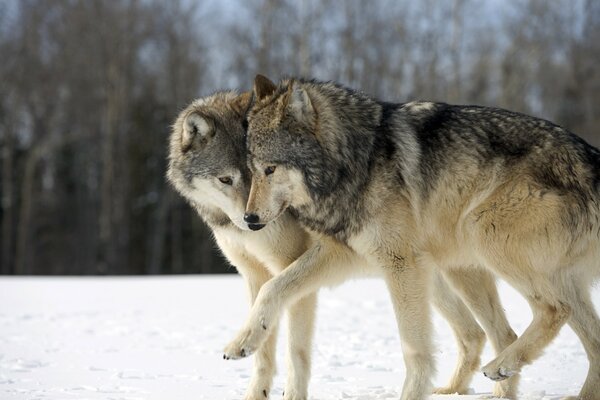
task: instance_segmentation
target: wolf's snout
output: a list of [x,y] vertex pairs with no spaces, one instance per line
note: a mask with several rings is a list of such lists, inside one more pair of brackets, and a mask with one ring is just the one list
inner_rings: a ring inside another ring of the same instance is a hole
[[244,221],[250,224],[256,224],[258,223],[260,218],[259,217],[257,214],[251,213],[245,213],[244,216]]
[[245,213],[244,216],[244,220],[247,224],[250,230],[256,231],[261,229],[266,225],[258,223],[260,219],[258,215],[253,213]]

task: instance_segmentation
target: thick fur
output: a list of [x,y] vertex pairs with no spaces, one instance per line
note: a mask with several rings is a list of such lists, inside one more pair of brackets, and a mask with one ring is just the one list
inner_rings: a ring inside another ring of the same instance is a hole
[[[269,224],[291,209],[303,225],[325,237],[291,266],[317,275],[322,270],[312,265],[322,265],[330,256],[335,243],[343,243],[384,272],[394,303],[408,371],[401,399],[424,399],[428,393],[433,366],[428,308],[430,267],[452,278],[454,287],[467,284],[478,270],[456,272],[457,267],[467,265],[480,266],[501,276],[526,296],[535,316],[523,335],[507,347],[509,340],[500,345],[501,353],[482,369],[487,377],[500,381],[512,377],[537,357],[567,322],[581,338],[591,366],[578,399],[600,400],[600,322],[589,297],[589,284],[600,275],[600,152],[575,135],[547,121],[499,109],[420,102],[401,104],[385,103],[335,84],[289,79],[275,86],[263,77],[255,81],[256,102],[248,114],[248,144],[253,181],[246,212],[255,214],[262,224]],[[256,303],[246,327],[257,325],[252,319],[265,314]],[[312,275],[306,282],[285,283],[299,288],[319,279]],[[277,303],[281,300],[264,299],[265,304]],[[467,300],[469,288],[460,291]]]
[[[280,272],[311,246],[310,238],[289,213],[284,214],[280,221],[258,232],[251,232],[242,218],[249,192],[250,178],[245,155],[245,114],[250,99],[249,94],[239,95],[233,92],[221,92],[195,101],[181,113],[174,124],[170,140],[168,179],[173,185],[189,202],[211,228],[220,249],[245,279],[252,304],[264,283]],[[315,294],[309,294],[297,302],[289,311],[289,364],[285,399],[306,398],[310,369],[311,344],[315,312],[316,298]],[[268,398],[276,368],[275,363],[275,351],[277,328],[273,327],[265,344],[256,353],[253,374],[245,398],[249,400]],[[221,182],[219,178],[231,178],[231,184]]]
[[[242,218],[250,189],[250,175],[246,163],[245,126],[245,114],[250,99],[248,94],[239,95],[233,92],[221,92],[194,102],[181,113],[173,126],[170,142],[168,179],[189,202],[212,229],[220,249],[243,276],[249,289],[251,303],[262,302],[257,297],[260,289],[263,299],[273,297],[268,293],[276,293],[284,297],[285,304],[268,304],[275,309],[287,306],[289,315],[289,362],[284,399],[306,399],[310,374],[311,346],[316,299],[313,288],[328,284],[336,284],[356,274],[362,275],[379,272],[377,268],[368,270],[369,264],[345,245],[334,241],[331,246],[332,255],[324,269],[314,276],[318,279],[300,289],[290,285],[282,287],[277,283],[299,280],[309,283],[310,277],[300,279],[288,265],[318,243],[314,235],[306,232],[290,212],[286,212],[261,230],[251,233]],[[494,281],[490,275],[482,271],[478,279],[455,286],[453,277],[449,275],[445,279],[436,275],[435,285],[438,295],[433,299],[456,333],[460,356],[454,375],[448,386],[438,389],[439,393],[465,393],[474,371],[478,368],[484,334],[466,306],[448,285],[469,293],[466,302],[481,322],[494,347],[502,349],[515,338],[500,307]],[[245,399],[265,399],[269,394],[275,369],[275,346],[277,330],[277,320],[272,313],[268,320],[263,316],[258,316],[260,334],[264,334],[260,346],[249,346],[252,335],[245,331],[242,338],[229,345],[225,352],[227,358],[237,358],[255,353],[254,371]],[[496,388],[496,394],[509,394],[515,391],[514,386],[503,384]],[[274,275],[283,279],[270,280]]]

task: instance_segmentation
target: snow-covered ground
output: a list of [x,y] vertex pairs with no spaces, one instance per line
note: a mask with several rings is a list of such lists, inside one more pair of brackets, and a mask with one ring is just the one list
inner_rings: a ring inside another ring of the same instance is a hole
[[[250,375],[252,360],[226,361],[222,359],[222,349],[241,325],[247,312],[245,288],[240,276],[112,278],[0,278],[0,399],[155,399],[159,400],[214,399],[241,399]],[[352,281],[334,289],[326,289],[321,292],[313,359],[313,375],[310,388],[311,399],[386,399],[399,397],[404,371],[398,336],[392,310],[383,281],[374,279]],[[565,327],[542,358],[524,370],[521,386],[522,399],[553,399],[577,393],[584,380],[588,364],[583,348],[570,328]],[[452,334],[443,319],[435,315],[438,369],[436,385],[444,384],[452,371],[456,355]],[[531,316],[527,304],[509,287],[501,283],[502,300],[514,329],[519,333],[524,330]],[[280,399],[285,376],[285,336],[282,328],[278,356],[279,371],[271,397]],[[479,374],[472,382],[473,396],[431,396],[432,399],[473,399],[491,391],[492,383]],[[484,353],[484,362],[492,359],[489,345]],[[600,290],[593,293],[596,306],[600,306]]]

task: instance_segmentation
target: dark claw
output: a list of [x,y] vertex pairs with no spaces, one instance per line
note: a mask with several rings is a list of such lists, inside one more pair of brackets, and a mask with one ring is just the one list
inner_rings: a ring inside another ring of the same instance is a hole
[[241,349],[241,357],[246,357],[246,353],[245,349]]
[[229,358],[225,353],[223,356],[223,359],[228,360],[229,360]]
[[267,392],[266,390],[262,390],[264,391],[262,392],[265,398],[267,398],[268,397]]
[[490,379],[496,382],[501,381],[510,377],[510,376],[502,374],[502,373],[498,371],[499,378],[490,377],[486,372],[483,372],[484,376],[485,376]]
[[261,325],[264,330],[268,329],[267,328],[267,327],[263,322]]

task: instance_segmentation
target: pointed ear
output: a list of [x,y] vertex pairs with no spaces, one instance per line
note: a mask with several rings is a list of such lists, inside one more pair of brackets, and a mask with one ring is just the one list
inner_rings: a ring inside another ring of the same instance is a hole
[[233,99],[230,103],[232,108],[239,116],[244,117],[249,109],[252,97],[252,92],[244,92]]
[[292,86],[288,105],[290,110],[297,120],[302,120],[309,115],[314,111],[311,101],[305,89],[300,86],[297,82],[294,82]]
[[183,127],[181,143],[181,147],[183,152],[188,151],[191,146],[193,141],[196,136],[204,137],[208,137],[212,133],[212,129],[210,125],[206,119],[197,113],[193,112],[186,117],[183,123]]
[[253,90],[255,95],[258,100],[260,100],[274,93],[276,89],[276,85],[270,80],[266,77],[262,75],[258,74],[255,78]]

